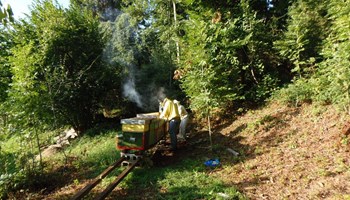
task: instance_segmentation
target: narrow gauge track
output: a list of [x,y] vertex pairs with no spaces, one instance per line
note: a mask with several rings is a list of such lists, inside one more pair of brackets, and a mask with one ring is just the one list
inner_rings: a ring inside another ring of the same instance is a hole
[[95,199],[99,200],[107,197],[107,196],[123,179],[139,162],[143,158],[142,154],[147,150],[152,148],[159,143],[162,138],[164,138],[167,132],[167,125],[166,120],[158,118],[160,113],[156,112],[152,113],[137,114],[136,117],[125,119],[121,119],[122,128],[122,132],[117,135],[117,143],[116,147],[121,153],[120,159],[110,166],[103,172],[88,184],[71,198],[73,200],[77,200],[81,199],[85,196],[104,178],[118,166],[125,164],[128,166],[110,185],[106,187],[104,191],[98,194]]
[[[71,200],[79,200],[81,199],[91,191],[97,184],[101,182],[103,178],[104,178],[109,174],[115,169],[123,163],[127,158],[123,157],[122,157],[110,166],[94,179],[87,185],[72,197]],[[100,193],[95,198],[95,200],[100,200],[105,199],[108,195],[124,178],[138,163],[140,160],[140,158],[137,158],[137,159],[130,163],[126,169],[122,171],[122,173],[118,175],[116,179],[109,185],[105,188],[105,190]]]

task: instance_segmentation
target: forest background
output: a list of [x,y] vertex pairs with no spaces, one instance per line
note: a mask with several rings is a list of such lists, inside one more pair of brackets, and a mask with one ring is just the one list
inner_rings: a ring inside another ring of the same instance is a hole
[[15,186],[15,182],[41,172],[43,165],[34,158],[41,147],[43,134],[70,126],[82,134],[102,122],[132,116],[140,112],[152,112],[158,110],[158,100],[166,96],[184,103],[196,119],[217,120],[244,112],[273,98],[290,105],[298,105],[306,101],[322,105],[334,104],[342,112],[350,112],[349,103],[350,70],[349,65],[350,49],[350,2],[341,0],[314,1],[308,0],[243,0],[239,1],[183,0],[132,0],[72,0],[69,8],[65,9],[56,2],[48,0],[39,0],[32,3],[31,12],[26,18],[17,20],[11,19],[11,11],[1,8],[0,43],[0,142],[16,136],[21,146],[17,152],[9,152],[0,145],[0,161],[7,164],[0,166],[1,184],[6,185],[0,192]]

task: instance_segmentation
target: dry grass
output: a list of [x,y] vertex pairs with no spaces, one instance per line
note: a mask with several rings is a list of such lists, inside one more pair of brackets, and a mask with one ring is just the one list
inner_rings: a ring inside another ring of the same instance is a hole
[[[208,169],[207,174],[223,181],[226,187],[236,187],[250,199],[328,199],[332,200],[345,199],[350,199],[350,156],[349,151],[350,135],[350,116],[336,111],[332,106],[316,107],[312,105],[305,104],[300,107],[289,107],[273,103],[261,109],[251,111],[230,121],[221,124],[215,127],[213,136],[214,152],[208,152],[208,133],[204,131],[191,131],[190,145],[184,148],[171,159],[165,159],[161,162],[166,162],[165,168],[171,166],[179,160],[189,158],[200,159],[206,157],[219,156],[222,166],[214,169]],[[67,199],[85,185],[86,181],[73,182],[52,192],[44,197],[39,194],[32,194],[45,199]],[[135,196],[134,192],[117,187],[115,193],[121,196]],[[241,154],[237,157],[226,150],[228,146]],[[72,180],[79,179],[79,175],[77,174],[69,179]],[[154,186],[150,185],[149,191],[154,192]]]
[[293,108],[276,104],[272,104],[262,109],[252,111],[238,118],[232,123],[218,130],[224,140],[215,142],[243,151],[242,160],[231,165],[227,162],[225,167],[214,174],[228,183],[236,186],[251,199],[350,199],[350,159],[348,143],[348,137],[344,132],[343,128],[349,120],[349,116],[340,114],[331,106],[319,108],[309,105],[304,105],[297,108]]

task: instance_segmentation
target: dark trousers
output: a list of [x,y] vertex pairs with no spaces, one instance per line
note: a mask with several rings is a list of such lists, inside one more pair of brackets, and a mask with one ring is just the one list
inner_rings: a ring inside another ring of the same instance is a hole
[[171,142],[171,146],[173,150],[176,150],[177,148],[177,135],[179,131],[180,120],[176,119],[173,119],[169,121],[169,131]]

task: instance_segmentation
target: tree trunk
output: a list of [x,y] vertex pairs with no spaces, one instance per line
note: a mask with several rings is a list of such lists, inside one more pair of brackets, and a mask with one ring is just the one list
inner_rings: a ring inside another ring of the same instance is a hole
[[37,128],[34,128],[36,140],[38,150],[40,159],[39,158],[39,162],[41,173],[43,173],[43,170],[42,157],[40,146],[40,141],[39,136],[37,130]]
[[[172,1],[173,7],[174,17],[174,21],[175,31],[177,31],[177,21],[176,6],[176,2],[174,0]],[[179,44],[177,36],[176,37],[175,39],[176,47],[177,62],[179,65],[180,61],[180,51]],[[176,33],[175,34],[176,36]]]
[[208,126],[209,136],[210,142],[210,146],[211,152],[213,150],[212,137],[211,125],[210,120],[210,114],[209,112],[207,118],[208,122]]

